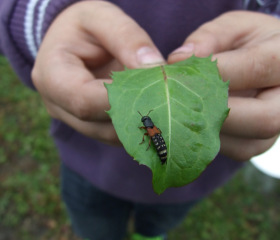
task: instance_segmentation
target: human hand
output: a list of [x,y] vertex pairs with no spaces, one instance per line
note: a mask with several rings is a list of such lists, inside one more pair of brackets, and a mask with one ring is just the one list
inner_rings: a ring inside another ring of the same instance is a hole
[[143,67],[149,65],[161,63],[164,61],[161,55],[146,32],[121,10],[111,3],[100,1],[84,1],[73,5],[64,10],[52,23],[44,38],[39,50],[32,73],[32,78],[35,86],[41,95],[48,111],[51,116],[64,122],[83,134],[104,142],[110,144],[120,144],[112,124],[108,116],[104,111],[110,108],[108,100],[107,92],[104,86],[104,82],[111,82],[109,76],[112,70],[121,70],[124,65],[130,68]]
[[194,54],[200,57],[208,56],[213,52],[213,59],[218,59],[218,65],[221,75],[224,80],[230,80],[229,105],[230,109],[230,113],[223,126],[221,133],[221,153],[234,159],[242,161],[248,160],[252,157],[265,151],[271,147],[277,138],[280,132],[280,23],[279,19],[264,14],[242,11],[236,11],[223,14],[219,17],[203,25],[187,38],[183,46],[171,53],[168,59],[168,63],[173,63],[187,58]]

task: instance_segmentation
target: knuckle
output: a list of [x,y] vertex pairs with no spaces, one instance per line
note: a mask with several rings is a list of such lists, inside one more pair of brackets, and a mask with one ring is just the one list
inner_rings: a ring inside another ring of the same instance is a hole
[[119,9],[116,5],[110,2],[104,1],[97,1],[93,4],[95,4],[95,9],[99,10],[100,11],[101,9],[101,13],[103,10],[107,10],[105,9],[110,10]]
[[86,101],[79,95],[75,97],[72,97],[69,104],[69,105],[72,110],[73,115],[74,115],[79,119],[83,121],[87,121],[92,119],[92,114]]
[[111,130],[107,131],[107,133],[105,137],[106,137],[106,140],[114,143],[118,141],[119,141],[118,137],[114,129],[109,129]]
[[261,153],[262,153],[261,148],[260,150],[259,144],[257,144],[255,140],[251,140],[253,141],[248,141],[248,143],[247,144],[242,146],[235,152],[236,154],[235,158],[239,161],[244,162],[249,160],[253,157]]
[[[121,18],[123,19],[120,19],[121,23],[119,24],[118,28],[115,29],[115,33],[114,35],[119,37],[119,41],[124,43],[125,44],[129,44],[128,40],[135,37],[136,36],[135,33],[136,33],[135,29],[138,29],[137,33],[137,35],[139,38],[138,42],[142,40],[142,35],[138,33],[143,30],[137,26],[136,26],[135,22],[129,20],[125,18]],[[130,34],[133,33],[135,34]]]
[[115,130],[112,124],[111,123],[108,127],[108,124],[105,125],[107,126],[101,129],[103,130],[98,132],[99,134],[98,138],[102,140],[102,141],[112,145],[117,145],[115,144],[119,143],[119,139]]
[[271,110],[268,110],[261,114],[261,115],[259,118],[259,137],[262,139],[268,139],[273,137],[280,133],[280,119],[276,112]]
[[[215,33],[219,32],[219,26],[213,21],[203,24],[198,30],[199,34],[191,36],[191,41],[198,43],[200,47],[198,47],[195,51],[195,55],[199,57],[203,57],[207,56],[211,53],[216,53],[221,47],[223,43],[223,41]],[[209,49],[211,49],[211,50],[209,54]]]
[[242,146],[236,151],[235,152],[235,159],[239,161],[244,162],[249,160],[255,155],[254,146],[253,148],[252,144],[248,143],[248,144]]
[[212,22],[208,22],[204,24],[197,30],[199,30],[202,37],[200,38],[203,39],[207,39],[207,41],[208,43],[209,41],[210,45],[216,42],[217,40],[218,42],[218,37],[213,33],[215,33],[216,25]]
[[251,87],[254,86],[255,82],[262,83],[265,85],[259,87],[264,87],[267,83],[266,81],[269,77],[272,71],[271,66],[269,61],[266,61],[267,59],[259,48],[252,48],[248,54],[248,56],[252,56],[248,58],[248,69],[246,69],[246,73],[251,75],[251,77],[247,78],[252,80],[248,82],[249,86],[247,87]]
[[58,118],[58,114],[57,116],[56,110],[55,112],[51,107],[46,106],[46,110],[49,116],[53,118]]
[[260,151],[258,144],[255,143],[255,141],[253,141],[247,145],[244,149],[244,156],[240,156],[243,162],[244,161],[249,160],[253,157],[261,153],[261,149]]
[[277,137],[274,136],[274,137],[268,139],[262,140],[264,139],[256,139],[249,141],[248,140],[248,144],[244,145],[243,150],[243,157],[240,153],[240,160],[243,161],[249,160],[254,157],[265,152],[266,151],[274,144],[277,138]]
[[58,111],[55,110],[57,109],[53,106],[54,105],[48,102],[48,101],[43,98],[42,97],[45,107],[45,108],[49,116],[51,116],[53,118],[59,119],[60,115],[59,117]]
[[39,78],[40,75],[38,70],[36,70],[38,69],[34,67],[31,72],[31,78],[34,85],[37,86],[37,82]]

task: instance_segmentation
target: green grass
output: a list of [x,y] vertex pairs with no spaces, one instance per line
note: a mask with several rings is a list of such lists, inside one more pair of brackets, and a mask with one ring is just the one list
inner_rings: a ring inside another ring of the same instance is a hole
[[[236,175],[235,178],[223,187],[217,190],[208,198],[204,200],[192,210],[189,216],[181,226],[174,233],[172,239],[199,239],[210,240],[214,239],[233,240],[265,240],[280,239],[279,229],[280,225],[279,218],[280,208],[279,201],[280,191],[279,180],[272,180],[268,177],[258,172],[252,165],[248,165],[245,169]],[[261,179],[264,181],[271,181],[271,188],[268,189],[266,185],[256,184]],[[249,174],[250,179],[246,178]]]
[[[61,201],[59,190],[59,157],[48,132],[48,128],[50,120],[37,93],[33,92],[22,85],[8,65],[6,60],[0,57],[0,240],[39,240],[72,240],[77,239],[72,232]],[[187,239],[212,240],[216,239],[229,240],[267,240],[280,239],[280,223],[279,219],[280,213],[280,182],[269,178],[260,173],[250,165],[240,172],[227,184],[213,193],[209,198],[205,199],[192,209],[187,219],[169,234],[170,240],[183,240]]]
[[0,240],[18,239],[22,240],[27,239],[59,239],[71,235],[69,224],[60,200],[59,185],[59,160],[57,152],[52,141],[49,136],[48,129],[50,121],[38,94],[25,87],[17,78],[7,63],[5,59],[1,57],[0,62],[0,177]]

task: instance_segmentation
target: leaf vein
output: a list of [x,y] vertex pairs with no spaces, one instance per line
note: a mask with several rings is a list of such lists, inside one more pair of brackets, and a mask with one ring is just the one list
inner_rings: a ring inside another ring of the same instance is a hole
[[175,82],[180,85],[188,91],[192,93],[194,95],[201,99],[202,99],[200,95],[185,85],[183,84],[179,81],[171,77],[169,77],[169,79],[174,81]]
[[162,80],[157,80],[155,81],[154,81],[148,85],[142,88],[140,92],[142,93],[143,92],[147,89],[156,84],[160,82]]
[[177,100],[177,99],[173,97],[169,98],[173,101],[178,103],[179,104],[184,108],[186,107],[186,105],[182,103],[183,102]]

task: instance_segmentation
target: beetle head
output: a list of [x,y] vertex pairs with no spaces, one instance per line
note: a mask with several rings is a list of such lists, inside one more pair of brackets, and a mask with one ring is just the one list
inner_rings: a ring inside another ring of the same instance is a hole
[[141,120],[143,123],[148,120],[149,121],[152,119],[148,116],[142,116]]

